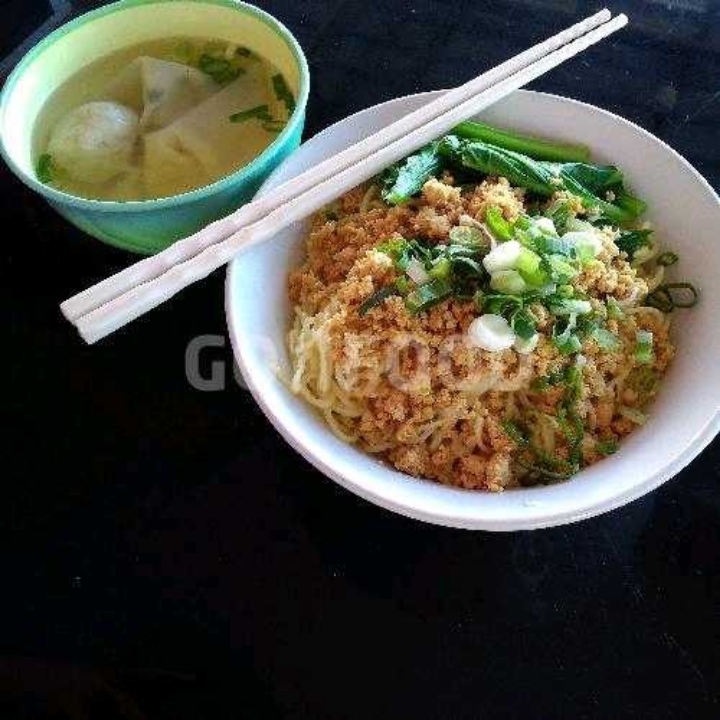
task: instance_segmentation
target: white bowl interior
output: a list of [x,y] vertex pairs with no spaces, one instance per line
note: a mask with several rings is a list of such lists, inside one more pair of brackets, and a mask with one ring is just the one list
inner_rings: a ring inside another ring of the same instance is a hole
[[[226,301],[229,328],[240,368],[257,401],[282,435],[318,469],[359,495],[397,512],[432,522],[460,527],[508,530],[561,524],[594,515],[637,498],[671,477],[695,457],[720,429],[720,339],[715,314],[720,304],[717,229],[720,225],[720,201],[702,177],[681,157],[649,133],[608,112],[564,98],[520,90],[480,115],[485,122],[545,137],[589,144],[595,160],[620,165],[630,185],[649,205],[647,217],[656,224],[658,239],[681,256],[674,275],[691,280],[702,290],[701,303],[691,311],[676,311],[673,335],[679,349],[646,425],[625,440],[617,454],[582,471],[569,482],[545,487],[517,489],[498,494],[465,491],[407,477],[337,439],[310,407],[289,392],[278,375],[290,368],[285,343],[291,310],[286,295],[287,272],[301,261],[306,224],[299,224],[279,233],[275,240],[235,259],[229,268]],[[434,98],[433,92],[394,100],[356,114],[331,127],[301,147],[266,182],[261,194]]]

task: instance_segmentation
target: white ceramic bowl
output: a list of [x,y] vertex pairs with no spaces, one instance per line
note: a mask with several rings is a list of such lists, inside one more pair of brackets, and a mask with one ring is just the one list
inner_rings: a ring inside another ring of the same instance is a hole
[[[720,430],[720,249],[720,201],[706,181],[677,153],[642,129],[606,111],[564,98],[521,90],[481,115],[489,123],[547,137],[585,143],[591,147],[594,159],[619,164],[633,189],[649,203],[648,217],[656,224],[658,239],[681,255],[676,273],[702,288],[702,301],[694,310],[675,312],[674,336],[679,349],[646,424],[625,440],[617,454],[586,469],[567,482],[550,486],[510,490],[500,494],[466,491],[408,477],[337,439],[310,407],[287,390],[277,373],[289,369],[285,341],[291,311],[286,295],[287,274],[302,258],[306,226],[298,225],[279,233],[277,239],[234,260],[228,271],[226,295],[227,318],[236,358],[255,399],[284,438],[320,471],[358,495],[397,513],[442,525],[489,530],[531,529],[573,522],[621,506],[659,486],[685,467]],[[325,130],[301,147],[264,183],[262,193],[434,98],[434,93],[399,98],[362,111]]]

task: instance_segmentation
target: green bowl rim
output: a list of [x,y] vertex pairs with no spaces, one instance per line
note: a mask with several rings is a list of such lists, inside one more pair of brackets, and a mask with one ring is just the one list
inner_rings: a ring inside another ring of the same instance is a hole
[[210,184],[202,186],[188,192],[157,199],[125,201],[111,201],[82,198],[53,188],[39,181],[36,177],[25,172],[15,163],[5,145],[5,139],[0,132],[0,154],[16,176],[27,185],[50,201],[87,210],[110,212],[143,212],[179,206],[197,201],[231,188],[239,177],[249,173],[259,166],[269,154],[286,142],[303,121],[309,94],[310,76],[307,60],[301,47],[294,36],[283,23],[262,9],[239,0],[118,0],[118,1],[83,14],[62,25],[44,38],[26,53],[9,75],[0,94],[0,118],[4,118],[8,108],[8,98],[14,86],[27,68],[49,47],[66,34],[101,17],[136,6],[182,2],[222,6],[248,13],[264,23],[283,39],[293,54],[300,70],[300,81],[296,107],[284,129],[272,143],[248,164]]

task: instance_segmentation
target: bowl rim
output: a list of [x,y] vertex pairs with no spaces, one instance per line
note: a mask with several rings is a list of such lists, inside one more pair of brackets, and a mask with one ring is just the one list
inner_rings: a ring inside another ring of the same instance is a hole
[[174,208],[199,201],[232,188],[239,178],[254,171],[278,148],[282,146],[303,123],[310,89],[310,74],[307,59],[298,41],[283,23],[265,11],[241,0],[120,0],[82,14],[61,25],[31,48],[21,59],[8,76],[0,95],[0,129],[5,115],[8,111],[9,98],[14,87],[27,69],[43,52],[63,36],[97,19],[139,6],[185,2],[219,6],[249,14],[272,29],[283,39],[295,58],[300,72],[300,79],[296,106],[286,125],[270,145],[248,163],[212,183],[187,192],[161,198],[143,200],[117,201],[84,198],[61,191],[39,181],[34,175],[27,173],[18,166],[6,145],[4,136],[0,131],[0,154],[14,174],[26,185],[43,196],[49,201],[85,210],[108,212],[146,212]]
[[[236,275],[240,272],[238,258],[228,264],[225,286],[225,311],[228,330],[234,355],[249,390],[267,418],[288,444],[322,473],[353,493],[383,508],[407,517],[437,525],[465,529],[493,531],[508,531],[538,529],[568,524],[596,516],[630,503],[655,489],[676,475],[696,457],[720,431],[720,407],[716,408],[714,413],[684,449],[669,459],[662,469],[646,478],[642,482],[616,494],[578,506],[577,501],[566,509],[548,508],[541,503],[523,503],[523,510],[499,519],[493,512],[472,514],[431,512],[410,503],[402,504],[368,489],[364,484],[361,473],[352,478],[338,471],[297,438],[266,400],[255,378],[255,364],[249,361],[240,337],[237,315],[232,298]],[[543,96],[601,114],[616,122],[628,125],[636,132],[657,143],[681,163],[709,194],[720,211],[720,198],[706,179],[680,154],[664,142],[635,123],[594,105],[555,94],[526,90],[518,90],[514,92],[534,96]],[[429,100],[440,91],[431,91],[398,97],[361,110],[335,122],[304,143],[322,142],[325,135],[342,123],[367,111],[402,103],[408,98],[427,96]],[[259,197],[275,182],[275,177],[288,159],[269,176],[258,191]],[[397,472],[389,467],[385,467],[386,472]]]

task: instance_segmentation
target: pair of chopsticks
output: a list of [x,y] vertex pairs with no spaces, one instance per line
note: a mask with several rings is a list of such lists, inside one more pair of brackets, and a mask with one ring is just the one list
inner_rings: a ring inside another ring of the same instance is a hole
[[387,166],[401,159],[506,96],[625,26],[628,20],[624,13],[611,19],[611,13],[604,9],[455,89],[276,188],[271,192],[154,256],[138,262],[62,303],[61,310],[87,343],[93,343],[112,333],[172,297],[185,287],[205,277],[240,253],[270,238],[289,225],[312,214],[334,199],[375,175]]

